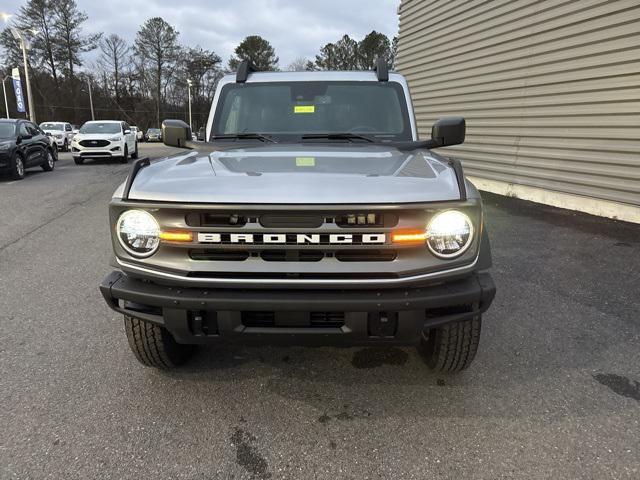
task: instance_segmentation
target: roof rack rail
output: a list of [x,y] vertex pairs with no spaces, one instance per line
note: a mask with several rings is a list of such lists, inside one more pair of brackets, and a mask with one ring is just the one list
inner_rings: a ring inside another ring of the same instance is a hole
[[133,163],[131,171],[126,180],[122,196],[122,200],[128,200],[131,188],[133,184],[135,178],[140,169],[149,165],[150,165],[150,159],[147,157],[145,157],[137,160]]
[[258,71],[252,63],[248,60],[243,60],[240,64],[237,71],[236,76],[236,83],[245,83],[250,73],[256,72]]
[[373,69],[376,73],[378,81],[383,82],[387,82],[389,79],[389,73],[388,66],[385,59],[382,57],[378,57],[376,64]]

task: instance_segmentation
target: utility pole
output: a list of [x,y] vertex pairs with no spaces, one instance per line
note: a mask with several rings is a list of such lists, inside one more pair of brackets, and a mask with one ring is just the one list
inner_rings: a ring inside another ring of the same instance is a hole
[[9,78],[11,78],[12,77],[8,75],[6,76],[5,76],[2,82],[3,86],[3,90],[4,98],[6,113],[6,118],[9,119],[9,111],[7,98],[6,87],[5,81]]
[[192,99],[191,93],[192,81],[193,80],[187,79],[188,91],[188,95],[189,115],[189,124],[191,131],[192,133],[193,131],[192,118],[192,109],[191,105]]
[[89,97],[91,110],[91,114],[92,120],[95,120],[94,108],[93,103],[92,96],[92,92],[90,80],[90,77],[87,76],[87,81]]
[[29,72],[27,53],[27,44],[23,34],[16,27],[11,27],[11,31],[14,37],[19,40],[22,51],[23,57],[26,84],[27,88],[27,95],[29,107],[29,119],[34,123],[36,123],[35,106],[33,101]]

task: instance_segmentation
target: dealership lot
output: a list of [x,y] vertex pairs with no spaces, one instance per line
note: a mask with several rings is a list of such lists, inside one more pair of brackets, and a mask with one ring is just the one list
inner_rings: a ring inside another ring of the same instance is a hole
[[[640,227],[486,194],[486,220],[492,241],[497,298],[486,316],[480,351],[471,369],[455,377],[430,374],[412,348],[322,348],[225,346],[202,349],[187,367],[167,374],[139,366],[128,349],[121,318],[105,306],[96,286],[109,271],[110,247],[106,206],[113,191],[125,178],[130,166],[101,160],[76,167],[68,153],[62,153],[53,173],[31,169],[23,182],[0,178],[0,426],[0,478],[328,478],[638,478],[640,474]],[[141,144],[140,155],[154,157],[172,152],[160,144]]]

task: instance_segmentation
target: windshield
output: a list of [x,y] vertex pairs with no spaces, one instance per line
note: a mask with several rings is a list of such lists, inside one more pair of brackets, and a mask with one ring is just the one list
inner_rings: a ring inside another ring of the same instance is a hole
[[113,134],[121,132],[121,126],[119,123],[103,122],[97,122],[93,123],[85,123],[80,129],[79,133],[84,134]]
[[64,130],[63,125],[64,124],[48,123],[42,123],[41,125],[40,123],[40,128],[44,130],[53,130],[60,131]]
[[149,130],[148,128],[148,133],[157,134],[161,133],[160,132],[160,129],[150,128]]
[[358,133],[379,140],[403,141],[412,139],[409,117],[402,86],[395,82],[362,82],[317,81],[313,82],[277,82],[229,84],[222,88],[218,105],[214,118],[213,135],[230,135],[244,133],[259,133],[272,136],[277,139],[295,140],[306,134],[347,133]]

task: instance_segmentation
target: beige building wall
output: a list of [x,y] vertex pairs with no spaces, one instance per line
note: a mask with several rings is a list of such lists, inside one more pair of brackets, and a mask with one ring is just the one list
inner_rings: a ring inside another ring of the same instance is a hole
[[397,70],[406,76],[410,84],[420,136],[428,139],[432,123],[440,116],[463,115],[467,122],[467,139],[463,145],[439,150],[462,158],[466,175],[481,189],[610,217],[640,222],[640,0],[403,0],[399,6],[400,23]]

